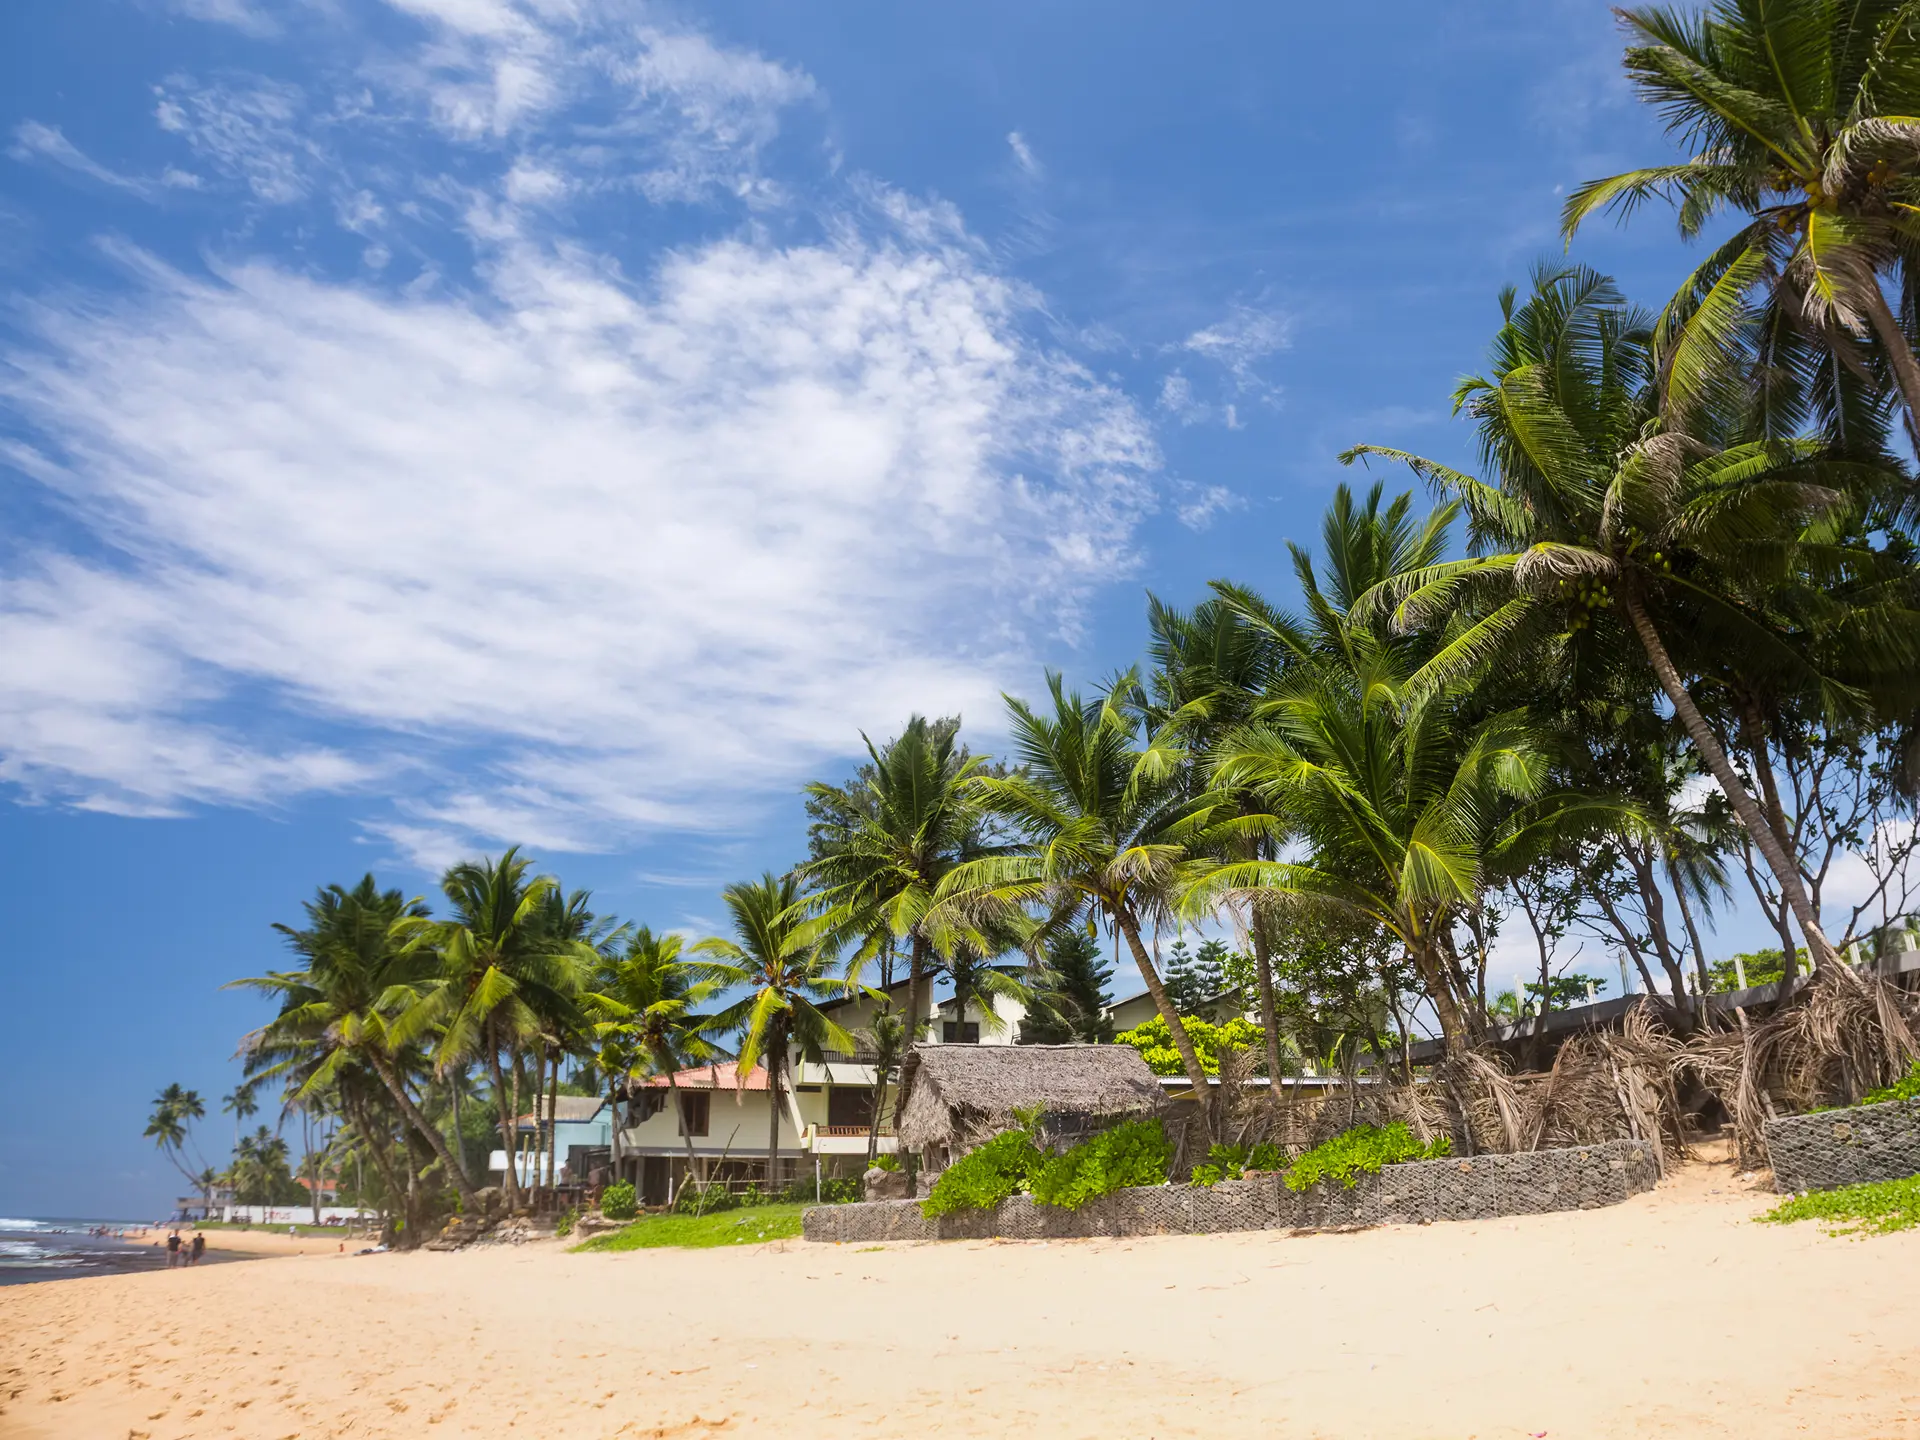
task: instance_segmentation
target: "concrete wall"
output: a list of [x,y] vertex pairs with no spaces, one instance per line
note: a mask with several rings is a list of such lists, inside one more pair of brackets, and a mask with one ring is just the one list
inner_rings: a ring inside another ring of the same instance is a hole
[[1830,1189],[1853,1184],[1897,1179],[1920,1174],[1920,1101],[1898,1101],[1777,1119],[1766,1122],[1764,1132],[1774,1173],[1776,1190],[1783,1193]]
[[1273,1229],[1323,1229],[1362,1225],[1479,1219],[1612,1205],[1652,1188],[1659,1175],[1651,1147],[1640,1141],[1616,1141],[1583,1148],[1389,1165],[1376,1175],[1363,1175],[1352,1190],[1330,1181],[1299,1193],[1286,1188],[1277,1174],[1201,1187],[1165,1186],[1122,1190],[1073,1211],[1037,1205],[1027,1196],[1014,1196],[992,1212],[974,1211],[925,1220],[916,1200],[815,1207],[804,1213],[804,1238],[832,1242],[1005,1237],[1027,1239]]

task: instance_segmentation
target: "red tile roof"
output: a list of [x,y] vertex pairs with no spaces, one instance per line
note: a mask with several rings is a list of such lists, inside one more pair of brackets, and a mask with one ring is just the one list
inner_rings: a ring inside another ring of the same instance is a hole
[[[696,1090],[732,1090],[736,1088],[736,1065],[729,1061],[681,1070],[673,1078],[678,1088]],[[746,1076],[743,1084],[738,1087],[748,1091],[766,1091],[768,1087],[767,1073],[764,1065],[756,1065]],[[667,1089],[668,1083],[666,1076],[655,1076],[644,1082],[641,1088]]]

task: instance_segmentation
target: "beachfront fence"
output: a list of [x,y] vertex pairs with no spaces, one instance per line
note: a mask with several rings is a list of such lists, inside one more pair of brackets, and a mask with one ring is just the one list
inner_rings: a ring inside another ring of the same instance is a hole
[[[287,1206],[231,1205],[216,1208],[222,1219],[230,1223],[248,1223],[266,1225],[311,1224],[315,1218],[311,1204]],[[351,1225],[359,1221],[374,1222],[379,1218],[377,1212],[354,1207],[324,1206],[320,1208],[321,1223]]]

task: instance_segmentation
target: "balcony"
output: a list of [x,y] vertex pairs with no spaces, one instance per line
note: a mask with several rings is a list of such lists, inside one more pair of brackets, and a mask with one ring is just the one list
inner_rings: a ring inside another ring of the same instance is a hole
[[[871,1129],[865,1125],[808,1125],[802,1148],[818,1156],[839,1155],[865,1155]],[[878,1153],[888,1154],[896,1152],[897,1142],[890,1126],[883,1123],[878,1141]]]

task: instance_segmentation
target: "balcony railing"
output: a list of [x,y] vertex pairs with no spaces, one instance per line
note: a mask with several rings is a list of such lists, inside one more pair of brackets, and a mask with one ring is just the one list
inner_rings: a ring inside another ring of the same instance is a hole
[[[831,1138],[864,1137],[872,1133],[871,1127],[867,1125],[818,1125],[811,1128],[817,1136]],[[891,1124],[883,1122],[878,1132],[883,1137],[894,1134]]]
[[870,1049],[857,1048],[851,1051],[830,1050],[819,1052],[818,1063],[872,1065],[878,1063],[879,1055]]

